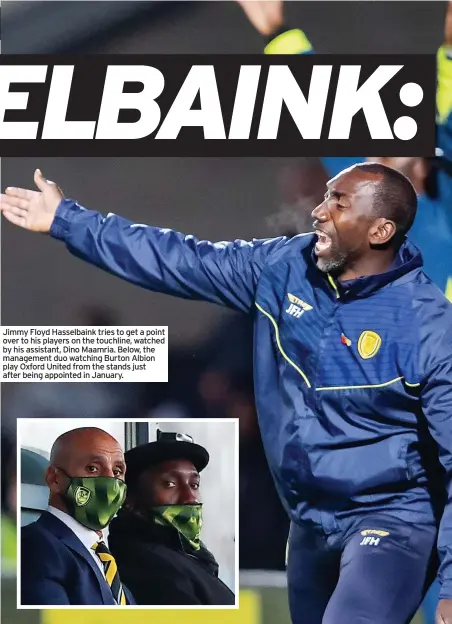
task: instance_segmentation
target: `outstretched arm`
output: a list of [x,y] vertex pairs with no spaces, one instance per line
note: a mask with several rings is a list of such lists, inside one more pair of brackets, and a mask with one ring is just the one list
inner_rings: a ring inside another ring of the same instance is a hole
[[60,189],[54,183],[47,181],[38,170],[35,174],[35,182],[40,190],[36,191],[9,187],[1,198],[0,209],[9,221],[28,230],[49,233],[55,238],[64,241],[72,254],[123,279],[150,290],[189,299],[205,300],[246,312],[253,308],[255,292],[260,273],[270,253],[285,243],[285,238],[245,241],[241,240],[213,243],[174,231],[135,223],[113,214],[103,215],[98,212],[85,209],[72,200],[64,198]]

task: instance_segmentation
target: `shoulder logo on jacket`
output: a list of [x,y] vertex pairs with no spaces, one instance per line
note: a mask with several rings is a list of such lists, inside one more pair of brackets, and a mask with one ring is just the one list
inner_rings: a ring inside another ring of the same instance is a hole
[[288,293],[287,296],[290,302],[289,307],[284,311],[293,317],[297,318],[301,317],[305,312],[313,309],[313,307],[290,293]]
[[75,502],[77,506],[81,507],[87,504],[91,496],[91,491],[86,488],[82,486],[78,486],[75,491],[74,494]]
[[360,356],[364,359],[369,359],[375,356],[379,350],[382,342],[380,335],[373,331],[366,330],[361,333],[358,342],[358,351]]

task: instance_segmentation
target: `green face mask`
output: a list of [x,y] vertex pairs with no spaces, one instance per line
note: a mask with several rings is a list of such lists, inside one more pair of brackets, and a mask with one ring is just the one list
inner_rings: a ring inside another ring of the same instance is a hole
[[190,545],[194,550],[199,550],[201,545],[200,537],[200,533],[202,525],[202,504],[183,504],[181,505],[175,505],[153,506],[152,511],[155,523],[166,526],[171,526],[176,529],[179,533]]
[[123,481],[114,477],[71,477],[67,475],[70,480],[69,486],[65,493],[65,498],[70,515],[82,525],[95,531],[103,529],[109,524],[123,504],[126,497],[127,487]]

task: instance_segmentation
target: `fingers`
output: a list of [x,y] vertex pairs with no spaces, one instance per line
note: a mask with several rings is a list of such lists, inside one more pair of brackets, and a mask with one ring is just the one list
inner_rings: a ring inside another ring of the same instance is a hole
[[242,8],[253,26],[263,35],[269,35],[274,32],[282,25],[283,17],[283,4],[282,0],[236,0]]
[[28,211],[15,207],[7,206],[3,207],[2,205],[1,209],[1,213],[2,211],[4,215],[7,211],[10,214],[14,214],[15,216],[26,217],[28,213]]
[[43,175],[40,169],[36,169],[34,173],[34,181],[36,185],[39,189],[40,191],[44,191],[49,182]]
[[28,211],[30,203],[29,199],[22,198],[18,196],[14,195],[10,195],[4,194],[6,195],[1,195],[0,206],[1,211],[6,210],[20,209],[23,211]]
[[63,193],[59,186],[54,182],[45,178],[40,169],[36,169],[34,175],[34,179],[35,183],[39,190],[45,194],[48,193],[58,193],[63,199]]
[[28,211],[21,206],[28,205],[28,201],[17,197],[2,194],[0,197],[0,210],[6,219],[13,224],[22,227],[26,227]]
[[2,212],[4,216],[8,221],[17,226],[19,226],[25,228],[26,226],[26,218],[23,216],[21,216],[7,210],[2,210]]
[[32,196],[34,192],[26,189],[14,187],[9,187],[5,189],[5,194],[12,198],[31,199]]
[[27,201],[14,198],[11,200],[7,195],[0,195],[0,210],[3,214],[7,220],[16,225],[20,225],[21,227],[25,227],[28,211],[25,209],[15,204],[15,202],[22,202]]

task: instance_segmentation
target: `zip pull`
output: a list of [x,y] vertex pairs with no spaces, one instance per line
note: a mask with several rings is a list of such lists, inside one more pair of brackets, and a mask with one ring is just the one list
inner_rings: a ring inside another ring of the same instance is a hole
[[333,279],[329,273],[328,272],[327,276],[330,283],[335,291],[336,295],[336,299],[339,299],[340,297],[338,289]]

